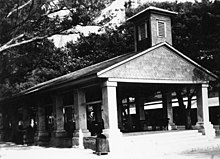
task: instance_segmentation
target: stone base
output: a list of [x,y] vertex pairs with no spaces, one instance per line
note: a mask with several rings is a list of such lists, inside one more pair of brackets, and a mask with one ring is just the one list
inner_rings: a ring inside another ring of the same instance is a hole
[[215,130],[213,125],[209,122],[205,123],[201,122],[197,122],[196,125],[196,129],[198,129],[198,131],[202,133],[202,134],[207,136],[209,138],[213,138],[217,135],[215,135]]
[[79,146],[79,137],[72,137],[72,146]]
[[66,137],[67,136],[67,132],[64,130],[57,130],[53,132],[53,136],[57,137],[58,138]]
[[211,139],[215,137],[216,136],[214,127],[213,126],[210,122],[204,124],[205,131],[205,135],[209,138]]
[[219,138],[220,134],[220,130],[216,130],[215,132],[216,136],[218,136]]
[[177,125],[176,127],[175,123],[169,123],[168,126],[168,130],[177,130]]
[[197,122],[195,126],[195,127],[198,131],[199,132],[203,134],[204,136],[205,134],[204,127],[204,123],[202,122]]
[[112,129],[114,130],[109,129],[105,129],[104,128],[103,133],[106,137],[108,145],[108,151],[111,152],[115,153],[120,152],[120,149],[118,149],[118,144],[122,142],[121,139],[122,141],[122,134],[119,129]]
[[[99,143],[101,142],[97,143],[97,137],[95,136],[91,136],[93,137],[84,137],[83,140],[83,144],[85,149],[90,149],[95,151],[96,152],[97,151],[97,147],[98,145],[96,144],[101,144]],[[109,152],[109,142],[107,137],[106,141],[106,145],[103,146],[108,146],[107,147],[107,152]],[[103,145],[100,146],[102,147]]]
[[91,149],[95,151],[96,151],[96,137],[84,137],[83,142],[84,148],[87,149]]
[[0,141],[4,141],[4,133],[1,129],[0,132]]
[[[83,148],[86,149],[91,149],[95,151],[96,149],[96,137],[94,136],[90,137],[84,137],[83,140]],[[79,144],[79,140],[78,137],[74,137],[73,136],[72,141],[73,146],[77,146],[78,148]]]
[[37,132],[37,137],[36,135],[35,141],[36,145],[43,146],[48,146],[49,145],[50,137],[49,133],[45,131],[39,131],[41,132]]
[[58,137],[60,138],[54,137],[52,137],[50,141],[50,145],[51,147],[66,148],[71,148],[72,146],[72,139],[70,138],[64,137],[66,138],[62,137]]
[[84,137],[90,137],[91,136],[91,132],[90,134],[89,130],[85,129],[81,129],[79,130],[75,130],[73,135],[72,142],[73,146],[76,146],[80,148],[84,148],[84,142],[83,141]]
[[102,134],[104,134],[107,138],[112,137],[116,137],[121,138],[122,136],[122,134],[119,129],[113,129],[115,130],[108,129],[104,129]]
[[72,147],[72,138],[68,137],[67,136],[67,132],[64,130],[56,130],[58,131],[54,131],[51,136],[50,142],[50,146],[53,147],[65,148],[69,148]]

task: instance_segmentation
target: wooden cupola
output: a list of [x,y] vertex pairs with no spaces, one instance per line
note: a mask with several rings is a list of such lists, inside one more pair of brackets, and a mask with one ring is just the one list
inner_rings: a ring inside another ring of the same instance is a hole
[[166,42],[172,45],[172,38],[171,21],[171,17],[178,14],[174,12],[151,6],[131,17],[127,20],[133,22],[134,26],[134,31],[135,47],[135,51],[142,51],[162,42]]

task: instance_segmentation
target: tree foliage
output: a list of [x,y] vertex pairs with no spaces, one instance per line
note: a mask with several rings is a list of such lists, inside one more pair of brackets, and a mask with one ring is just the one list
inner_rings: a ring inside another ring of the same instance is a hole
[[218,75],[220,75],[220,63],[218,62],[220,59],[220,9],[219,11],[220,5],[220,1],[210,2],[207,0],[205,0],[201,2],[190,3],[192,2],[178,3],[171,3],[167,2],[157,3],[147,3],[134,10],[128,9],[127,15],[128,17],[150,6],[155,6],[161,8],[166,9],[177,12],[179,14],[173,17],[172,29],[173,39],[173,46],[194,60],[201,64],[205,67],[211,70]]
[[7,96],[18,92],[24,89],[26,89],[37,84],[58,76],[62,75],[63,71],[63,58],[64,56],[60,49],[56,49],[52,43],[45,39],[45,40],[36,43],[32,43],[18,47],[14,49],[0,58],[0,84],[1,82],[0,89],[0,96]]
[[125,24],[123,25],[122,25],[116,29],[112,29],[108,28],[105,29],[105,33],[101,34],[91,34],[85,38],[82,34],[80,39],[75,43],[68,43],[66,47],[65,52],[70,55],[71,54],[73,58],[80,59],[81,63],[82,64],[77,66],[73,65],[72,64],[70,70],[72,71],[93,64],[103,61],[116,56],[130,52],[134,50],[133,39],[133,30],[130,26],[129,24]]
[[[105,4],[112,1],[110,0],[102,1],[98,0],[88,1],[89,0],[78,1],[64,0],[54,4],[52,0],[47,0],[36,1],[32,0],[8,1],[0,0],[1,9],[0,12],[0,50],[6,46],[10,46],[0,52],[0,96],[6,96],[15,93],[39,83],[50,79],[102,61],[112,57],[133,51],[133,30],[130,24],[126,23],[115,30],[107,28],[106,33],[100,34],[91,34],[87,37],[83,36],[75,43],[70,43],[64,48],[59,49],[54,47],[54,45],[44,38],[56,33],[65,34],[65,31],[79,24],[84,25],[92,24],[95,17],[99,14],[100,9],[104,8]],[[220,39],[220,1],[212,2],[205,1],[201,3],[171,3],[167,2],[161,3],[147,3],[134,10],[128,9],[127,16],[131,16],[136,13],[144,9],[150,5],[178,12],[177,16],[173,18],[173,43],[174,47],[212,71],[219,75],[220,69]],[[57,11],[65,10],[70,13],[62,17],[56,16]],[[33,39],[33,42],[21,43]],[[14,45],[18,47],[10,47]]]
[[[200,3],[198,2],[192,3],[188,2],[184,3],[170,3],[166,2],[162,3],[146,3],[145,5],[141,6],[135,10],[128,9],[127,15],[130,16],[146,8],[151,5],[161,8],[166,9],[177,12],[179,14],[173,18],[172,30],[173,38],[173,44],[175,48],[176,48],[186,55],[210,70],[219,76],[220,76],[220,21],[220,1],[210,2],[205,0]],[[191,116],[191,104],[192,98],[196,92],[194,88],[186,87],[188,88],[179,88],[175,90],[179,105],[179,109],[181,110],[180,119],[184,122],[186,129],[192,129]],[[187,97],[187,105],[184,104],[183,97]]]
[[73,0],[7,0],[9,1],[0,0],[0,8],[1,6],[0,15],[0,97],[9,96],[22,90],[55,77],[62,75],[69,72],[66,68],[71,64],[78,62],[78,59],[70,59],[69,55],[59,49],[55,48],[53,44],[46,39],[48,37],[55,34],[69,34],[69,30],[73,30],[76,25],[85,25],[92,24],[95,17],[100,14],[100,10],[105,7],[106,3],[111,0],[100,1],[102,0]]
[[[95,17],[99,14],[100,9],[105,7],[104,1],[98,0],[35,0],[0,0],[0,8],[1,6],[0,15],[0,54],[1,54],[11,48],[25,44],[31,42],[43,39],[55,34],[64,34],[66,30],[70,29],[77,25],[86,25],[92,22]],[[60,14],[65,14],[61,17]]]

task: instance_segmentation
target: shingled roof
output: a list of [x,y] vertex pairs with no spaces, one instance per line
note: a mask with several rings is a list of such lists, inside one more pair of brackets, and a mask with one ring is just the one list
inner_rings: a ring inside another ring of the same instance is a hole
[[103,77],[102,75],[107,72],[116,68],[123,65],[124,64],[135,59],[136,58],[140,57],[145,54],[147,54],[152,51],[160,48],[161,47],[165,47],[171,50],[183,59],[187,61],[200,70],[202,70],[206,74],[212,78],[210,79],[218,79],[218,76],[209,71],[192,60],[177,50],[169,44],[165,42],[158,44],[146,50],[139,52],[140,53],[134,52],[128,53],[108,60],[98,63],[82,69],[76,71],[56,78],[50,80],[39,84],[24,91],[14,96],[18,96],[27,95],[33,93],[39,92],[44,90],[49,91],[52,89],[56,89],[61,86],[61,87],[65,85],[66,84],[71,83],[71,86],[75,86],[73,82],[76,82],[78,85],[83,78],[84,82],[87,79],[109,78],[107,77]]
[[56,78],[50,80],[39,84],[35,86],[21,92],[21,94],[27,94],[45,89],[58,86],[59,85],[74,81],[84,78],[88,78],[93,76],[97,77],[97,73],[115,64],[135,55],[137,53],[131,52],[111,59],[95,64],[84,68],[73,72]]

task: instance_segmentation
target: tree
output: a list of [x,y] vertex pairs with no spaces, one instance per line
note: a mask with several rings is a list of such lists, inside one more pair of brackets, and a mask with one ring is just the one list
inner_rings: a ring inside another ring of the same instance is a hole
[[115,29],[107,28],[105,29],[105,33],[101,34],[91,34],[85,38],[82,34],[80,39],[75,43],[72,42],[68,43],[65,50],[66,54],[70,55],[73,60],[74,58],[80,60],[79,65],[68,65],[70,66],[69,70],[74,71],[81,68],[100,62],[101,62],[110,58],[130,52],[134,50],[133,41],[133,30],[130,26],[130,24],[125,24]]
[[[105,4],[113,0],[107,0],[103,1],[97,0],[86,0],[78,1],[64,0],[54,4],[52,0],[36,1],[32,0],[8,1],[0,0],[1,8],[0,13],[0,49],[7,44],[8,48],[0,52],[0,83],[4,84],[5,91],[9,88],[9,90],[20,90],[60,75],[71,72],[84,67],[127,52],[133,51],[133,30],[128,23],[123,25],[115,30],[107,29],[106,34],[95,35],[94,33],[87,37],[82,36],[77,43],[69,43],[66,48],[57,49],[44,38],[56,33],[65,34],[70,32],[69,28],[73,28],[78,24],[83,25],[92,24],[94,19],[99,13],[100,9],[104,8]],[[178,16],[173,18],[173,43],[174,47],[193,59],[200,63],[207,68],[218,74],[220,69],[220,63],[217,61],[220,59],[219,46],[220,37],[219,24],[220,11],[219,10],[220,2],[216,2],[212,3],[207,2],[199,3],[148,3],[140,7],[135,10],[129,9],[127,15],[131,16],[151,5],[178,12]],[[57,11],[66,10],[70,13],[62,17],[56,16]],[[25,68],[23,62],[36,60],[35,67],[29,65]],[[13,8],[16,8],[15,3],[25,7],[18,7],[12,12]],[[13,89],[15,85],[19,85],[18,89]],[[42,37],[40,41],[36,37]],[[34,42],[31,43],[31,38]]]
[[220,11],[219,13],[220,2],[216,1],[214,3],[208,2],[198,3],[192,4],[188,3],[184,12],[179,12],[179,14],[174,21],[175,24],[173,28],[174,32],[174,46],[185,54],[212,71],[218,75],[219,75],[220,69],[219,71],[220,65],[216,60],[219,59],[220,53],[220,28],[219,30],[220,22]]
[[[178,88],[175,90],[177,99],[178,99],[179,107],[181,112],[180,117],[179,115],[181,122],[182,120],[184,124],[186,129],[188,130],[192,129],[191,112],[192,103],[192,99],[195,94],[195,88],[191,87],[187,86],[189,87],[183,88]],[[184,100],[183,99],[185,96],[187,99],[187,105],[184,104]]]
[[[86,25],[92,22],[94,18],[105,5],[106,1],[96,0],[56,0],[10,0],[6,1],[4,0],[0,0],[0,8],[1,6],[0,15],[0,54],[6,53],[8,49],[28,43],[44,39],[51,36],[55,34],[68,34],[67,30],[70,29],[79,24],[82,25]],[[67,13],[67,14],[61,17],[59,15],[60,11]]]
[[0,59],[1,68],[0,73],[1,74],[0,79],[0,95],[1,97],[5,96],[9,96],[16,93],[33,86],[39,83],[56,77],[61,75],[65,73],[65,66],[64,61],[65,55],[58,49],[54,47],[53,43],[52,43],[46,39],[45,40],[33,43],[30,43],[16,48],[11,51],[7,54],[3,55]]
[[[73,32],[76,25],[85,25],[92,24],[95,17],[100,14],[100,10],[105,7],[106,3],[110,0],[100,1],[102,0],[83,0],[79,1],[63,0],[10,0],[8,1],[0,0],[0,8],[1,6],[0,15],[0,97],[10,96],[21,91],[37,84],[64,74],[70,72],[68,69],[70,65],[78,62],[78,59],[72,58],[60,49],[55,48],[53,44],[47,40],[47,37],[56,34],[68,34]],[[61,13],[66,13],[62,16],[60,16]]]

